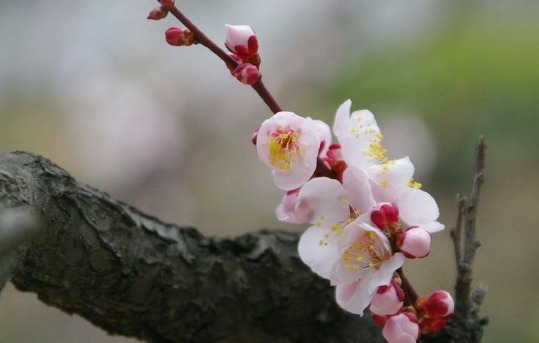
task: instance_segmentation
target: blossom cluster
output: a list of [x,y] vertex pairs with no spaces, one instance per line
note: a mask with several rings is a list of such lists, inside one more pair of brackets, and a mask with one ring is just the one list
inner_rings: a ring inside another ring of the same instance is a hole
[[279,112],[263,122],[253,138],[259,158],[271,169],[275,185],[286,193],[276,210],[279,220],[297,224],[310,223],[311,225],[301,236],[298,248],[301,259],[318,275],[329,280],[336,289],[336,301],[345,310],[362,316],[368,307],[375,321],[383,326],[383,334],[388,342],[415,342],[420,335],[441,330],[453,313],[454,305],[452,298],[446,291],[439,290],[426,297],[419,297],[403,273],[402,267],[406,259],[425,258],[430,252],[431,234],[443,230],[445,226],[438,222],[439,210],[433,197],[421,189],[421,185],[413,180],[414,166],[409,158],[390,159],[381,143],[382,135],[373,114],[369,110],[351,111],[351,101],[347,100],[337,110],[332,131],[337,141],[333,143],[330,127],[323,122],[289,112]]
[[[389,343],[413,343],[423,334],[441,331],[453,313],[454,303],[448,292],[439,289],[426,297],[419,296],[404,275],[402,267],[406,259],[424,258],[430,254],[431,234],[443,230],[445,226],[438,222],[439,210],[433,197],[421,189],[421,184],[413,180],[414,166],[409,158],[390,159],[381,143],[383,138],[373,114],[369,110],[351,111],[351,101],[347,100],[337,110],[333,127],[334,143],[330,127],[324,122],[281,110],[268,93],[263,91],[263,98],[275,114],[263,122],[252,136],[259,158],[272,170],[274,183],[286,193],[276,210],[279,219],[286,222],[311,225],[300,237],[298,249],[300,258],[318,275],[329,280],[336,290],[336,302],[346,311],[362,316],[368,307],[375,322],[383,326],[382,333]],[[226,25],[225,45],[230,54],[219,49],[188,21],[179,20],[190,28],[171,27],[165,33],[166,42],[174,46],[186,46],[199,43],[213,51],[225,61],[232,75],[245,84],[263,87],[259,70],[261,60],[258,51],[258,38],[250,25]],[[160,20],[172,11],[173,15],[181,17],[181,13],[174,6],[174,0],[160,0],[160,5],[150,12],[147,19]]]

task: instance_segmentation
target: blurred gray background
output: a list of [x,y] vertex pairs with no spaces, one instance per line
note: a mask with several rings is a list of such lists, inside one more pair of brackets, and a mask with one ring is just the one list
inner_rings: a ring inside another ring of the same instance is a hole
[[[484,282],[490,289],[481,312],[492,320],[486,330],[484,342],[539,342],[539,266],[538,262],[539,164],[539,3],[535,1],[404,1],[238,0],[234,1],[177,1],[186,14],[217,42],[224,42],[224,24],[251,24],[259,34],[263,79],[284,109],[332,123],[335,110],[345,99],[352,98],[354,109],[368,108],[376,114],[391,157],[410,155],[416,166],[416,177],[439,202],[446,227],[454,226],[456,216],[455,193],[469,191],[473,170],[474,151],[480,134],[484,134],[489,147],[487,180],[480,206],[477,232],[484,246],[477,252],[475,283]],[[194,225],[207,235],[234,235],[263,228],[284,228],[300,231],[305,227],[285,225],[275,220],[274,209],[281,197],[265,167],[258,160],[250,140],[253,129],[271,114],[253,90],[232,79],[222,62],[202,47],[172,48],[164,42],[164,30],[177,24],[171,15],[159,23],[144,19],[156,2],[148,0],[112,1],[20,0],[0,3],[0,151],[25,150],[49,157],[79,179],[164,220],[182,225]],[[80,318],[41,304],[34,294],[21,293],[9,285],[0,296],[0,342],[135,342],[129,339],[110,336]],[[455,271],[451,240],[447,230],[435,236],[433,250],[428,259],[407,262],[405,269],[420,293],[427,294],[438,288],[453,289]]]

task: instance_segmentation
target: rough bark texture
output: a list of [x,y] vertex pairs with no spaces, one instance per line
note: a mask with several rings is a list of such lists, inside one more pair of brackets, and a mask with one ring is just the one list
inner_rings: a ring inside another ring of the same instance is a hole
[[[262,231],[233,238],[204,237],[193,228],[183,228],[162,222],[110,197],[106,194],[79,182],[47,159],[26,153],[18,152],[0,155],[0,209],[25,207],[40,220],[41,233],[29,243],[17,249],[24,251],[11,276],[11,280],[19,290],[36,292],[42,301],[70,313],[76,313],[111,333],[134,337],[151,342],[384,342],[379,329],[367,316],[363,318],[345,313],[335,304],[333,292],[327,281],[319,278],[299,260],[296,250],[299,234],[280,231]],[[445,331],[436,337],[424,337],[423,342],[451,342],[451,331]]]
[[325,280],[319,279],[302,264],[296,253],[297,233],[263,231],[234,238],[205,238],[193,228],[182,228],[164,223],[73,179],[69,174],[46,159],[24,153],[11,153],[0,156],[0,197],[3,207],[29,206],[33,214],[40,216],[44,230],[32,243],[12,276],[12,281],[19,290],[36,292],[42,301],[70,313],[77,313],[111,333],[135,337],[155,342],[383,342],[378,329],[370,320],[348,315],[335,306],[332,291]]

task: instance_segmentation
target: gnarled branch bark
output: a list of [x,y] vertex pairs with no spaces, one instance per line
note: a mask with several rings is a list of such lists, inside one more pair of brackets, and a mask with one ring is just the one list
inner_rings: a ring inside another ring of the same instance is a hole
[[[27,153],[17,152],[0,155],[0,215],[9,209],[22,208],[39,221],[38,231],[33,231],[32,240],[16,241],[15,258],[8,261],[11,280],[19,290],[36,292],[39,299],[68,313],[77,313],[110,333],[134,337],[152,342],[384,342],[379,329],[368,317],[354,316],[343,311],[335,303],[333,291],[328,282],[316,276],[299,259],[296,248],[299,237],[297,233],[265,230],[232,238],[205,237],[193,228],[180,227],[162,222],[110,197],[106,194],[79,182],[49,160]],[[436,336],[423,337],[421,342],[450,342],[462,328],[453,326]]]
[[42,222],[42,231],[25,250],[10,279],[19,290],[36,292],[42,301],[70,313],[76,313],[111,333],[134,337],[153,342],[383,342],[379,330],[369,319],[350,315],[339,309],[334,300],[333,293],[326,280],[319,279],[298,258],[296,250],[298,234],[279,231],[262,231],[230,239],[205,237],[192,228],[183,228],[164,223],[125,204],[111,199],[108,195],[79,182],[47,159],[29,154],[18,152],[0,155],[0,202],[3,209],[25,206]]

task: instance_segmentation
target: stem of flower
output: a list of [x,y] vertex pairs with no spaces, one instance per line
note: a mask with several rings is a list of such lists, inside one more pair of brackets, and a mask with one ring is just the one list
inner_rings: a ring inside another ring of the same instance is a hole
[[[233,69],[237,67],[238,63],[231,58],[225,51],[218,46],[208,37],[188,18],[176,7],[174,7],[169,11],[175,17],[188,29],[192,32],[197,42],[210,50],[222,60],[223,60],[228,67]],[[274,114],[281,111],[283,111],[272,95],[262,82],[262,77],[260,80],[251,86],[258,94]]]
[[413,306],[415,309],[415,305],[419,297],[418,293],[417,292],[406,277],[405,276],[401,267],[396,271],[397,273],[401,279],[402,283],[402,287],[404,291],[405,295],[405,299],[404,304],[406,306]]

